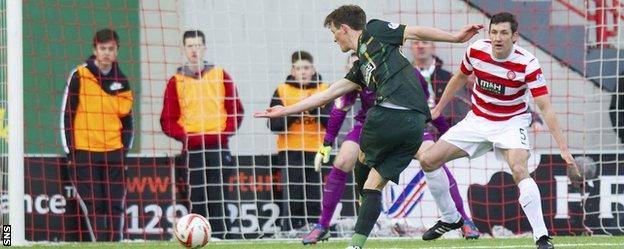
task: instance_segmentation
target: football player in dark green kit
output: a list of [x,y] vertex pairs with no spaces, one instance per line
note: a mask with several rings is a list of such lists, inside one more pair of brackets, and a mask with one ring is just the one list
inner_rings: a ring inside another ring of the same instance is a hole
[[420,84],[409,61],[400,53],[399,48],[406,39],[452,42],[466,42],[481,29],[483,25],[468,25],[455,34],[434,28],[402,25],[379,20],[372,20],[366,23],[366,13],[357,5],[344,5],[335,10],[326,17],[324,25],[330,29],[343,52],[355,51],[359,58],[352,69],[345,77],[332,84],[329,89],[311,96],[289,107],[277,106],[272,107],[263,112],[255,113],[254,117],[279,117],[301,112],[323,105],[338,97],[361,87],[367,87],[375,92],[376,100],[375,106],[369,110],[360,138],[362,152],[365,160],[356,165],[356,178],[362,199],[354,234],[349,248],[362,248],[382,209],[381,190],[389,180],[397,183],[400,174],[408,165],[416,153],[422,142],[422,136],[425,123],[430,120],[430,113]]

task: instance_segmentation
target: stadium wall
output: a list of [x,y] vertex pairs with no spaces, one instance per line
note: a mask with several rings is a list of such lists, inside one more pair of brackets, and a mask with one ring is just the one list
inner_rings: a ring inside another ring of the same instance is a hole
[[[607,154],[591,154],[585,155],[595,162],[596,175],[586,182],[582,190],[569,184],[564,165],[557,156],[534,153],[530,160],[529,169],[540,189],[546,224],[551,234],[560,235],[601,234],[612,235],[624,235],[620,225],[624,220],[624,215],[616,211],[624,205],[624,194],[611,191],[621,185],[618,179],[624,178],[624,170],[613,162],[624,160],[623,155]],[[179,173],[172,176],[171,166],[176,158],[166,157],[141,157],[131,156],[128,160],[126,216],[128,239],[166,240],[171,238],[175,215],[181,216],[188,213],[188,203],[184,202],[185,191],[184,177]],[[26,175],[29,180],[25,182],[26,238],[32,241],[90,241],[85,225],[77,207],[76,192],[69,182],[64,158],[48,157],[27,157]],[[518,193],[507,166],[497,162],[493,154],[489,153],[475,161],[463,159],[457,160],[451,165],[467,209],[480,231],[498,236],[528,233],[531,229],[517,202]],[[228,208],[226,215],[231,223],[229,232],[235,234],[229,238],[259,238],[273,236],[278,229],[277,222],[285,216],[277,203],[282,202],[281,195],[280,174],[268,167],[271,158],[264,156],[249,157],[245,156],[239,159],[240,165],[249,166],[252,161],[259,165],[253,169],[245,166],[241,171],[226,176],[225,197]],[[418,176],[422,174],[416,161],[402,174],[399,185],[392,184],[383,191],[384,209],[373,236],[397,236],[392,229],[397,222],[413,229],[424,229],[434,223],[438,216],[437,210],[431,208],[434,204],[429,192],[419,188],[423,183]],[[353,190],[350,186],[345,192],[337,216],[331,223],[336,225],[336,231],[343,236],[351,231],[355,223]],[[3,213],[8,211],[8,197],[4,194],[0,200],[0,209]],[[414,200],[399,200],[401,195],[415,197]],[[450,233],[452,237],[460,234]]]
[[[290,67],[289,55],[297,49],[309,50],[315,58],[316,68],[326,81],[331,82],[344,76],[344,66],[346,57],[333,42],[331,33],[321,25],[326,14],[347,1],[246,1],[226,2],[213,0],[205,1],[184,0],[175,2],[159,1],[142,3],[141,22],[141,60],[143,93],[141,97],[143,128],[141,147],[143,153],[161,153],[172,154],[179,151],[179,143],[166,137],[161,133],[158,120],[162,103],[162,97],[166,80],[173,74],[183,58],[179,48],[181,32],[187,29],[198,28],[207,34],[207,60],[223,67],[231,74],[239,90],[246,112],[242,127],[231,140],[230,146],[233,153],[238,155],[269,154],[275,153],[275,136],[268,130],[265,119],[252,119],[251,114],[267,107],[275,86],[285,78]],[[611,128],[608,115],[597,115],[586,116],[583,110],[608,110],[608,102],[601,98],[605,93],[578,73],[574,72],[528,41],[522,39],[517,43],[530,51],[539,59],[549,84],[553,103],[562,127],[573,150],[581,151],[585,148],[600,148],[606,150],[617,148],[616,137]],[[414,25],[430,25],[447,30],[455,30],[469,23],[482,23],[487,25],[489,21],[481,12],[458,0],[443,0],[432,3],[428,1],[348,1],[363,6],[369,18],[379,18]],[[438,43],[437,54],[445,63],[445,69],[455,73],[467,44],[448,44]],[[532,142],[537,149],[551,151],[558,149],[548,132],[533,135]],[[562,25],[560,17],[564,11],[559,8],[555,11],[556,25]],[[578,18],[568,18],[569,25],[578,25]],[[600,128],[600,132],[587,135],[586,130]],[[485,31],[477,36],[485,39]],[[406,57],[410,57],[409,51],[405,50]]]

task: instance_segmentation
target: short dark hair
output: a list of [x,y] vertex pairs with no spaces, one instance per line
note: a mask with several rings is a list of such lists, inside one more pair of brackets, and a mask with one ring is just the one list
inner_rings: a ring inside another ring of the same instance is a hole
[[185,40],[188,38],[192,38],[201,37],[202,39],[202,44],[205,45],[205,36],[203,32],[199,30],[188,30],[184,32],[183,37],[183,45],[185,45]]
[[515,16],[512,14],[508,12],[501,12],[492,16],[490,24],[490,29],[492,24],[497,24],[502,23],[509,22],[511,27],[512,32],[514,33],[517,31],[518,27],[518,23]]
[[95,46],[100,43],[104,43],[112,41],[116,42],[117,47],[119,47],[119,37],[117,33],[113,30],[108,28],[103,28],[105,29],[98,30],[95,34],[93,38],[93,47],[97,47]]
[[344,24],[355,30],[362,30],[366,22],[366,15],[363,9],[356,5],[343,5],[330,13],[325,19],[324,23],[324,27],[328,27],[328,28],[332,25],[337,28]]
[[292,54],[291,59],[291,61],[293,64],[299,60],[306,60],[310,62],[311,63],[313,63],[313,58],[311,54],[305,51],[301,50],[300,51],[296,51]]

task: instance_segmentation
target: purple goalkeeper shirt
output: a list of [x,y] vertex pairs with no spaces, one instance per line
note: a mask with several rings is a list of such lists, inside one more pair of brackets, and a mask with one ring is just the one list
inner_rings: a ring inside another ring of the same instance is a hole
[[335,101],[331,111],[329,119],[326,126],[326,131],[324,139],[325,144],[331,144],[335,139],[346,117],[347,113],[355,103],[359,95],[361,102],[361,107],[354,119],[355,119],[355,126],[362,126],[365,120],[367,111],[374,105],[375,95],[369,88],[365,88],[360,91],[352,91],[342,96]]
[[[375,103],[375,94],[369,88],[364,88],[363,90],[350,92],[342,96],[335,101],[331,111],[329,119],[326,126],[326,131],[324,139],[325,144],[332,144],[336,137],[346,117],[347,113],[355,103],[358,96],[359,95],[361,102],[361,107],[357,114],[354,118],[356,122],[354,126],[362,126],[365,120],[367,112]],[[432,121],[432,123],[438,130],[442,134],[446,132],[450,127],[442,115],[441,116]],[[425,99],[429,99],[430,94],[428,91],[427,82],[425,79],[417,69],[415,69],[415,74],[421,84],[424,93]]]

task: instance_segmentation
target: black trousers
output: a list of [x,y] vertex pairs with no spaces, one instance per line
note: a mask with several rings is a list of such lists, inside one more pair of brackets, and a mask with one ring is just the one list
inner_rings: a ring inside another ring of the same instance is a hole
[[125,181],[125,156],[123,150],[118,150],[107,152],[93,152],[78,150],[72,152],[71,168],[69,169],[71,178],[79,196],[79,202],[80,208],[87,219],[87,226],[90,226],[97,241],[118,241],[124,239],[125,225],[125,196],[126,192]]
[[187,175],[188,189],[188,195],[190,202],[190,211],[201,215],[208,218],[212,229],[212,236],[222,239],[226,237],[229,225],[228,217],[226,217],[226,212],[227,208],[225,202],[227,195],[224,191],[224,179],[228,176],[234,174],[236,169],[229,150],[209,149],[205,150],[191,150],[182,155],[182,163],[187,166],[185,172],[181,174]]
[[314,171],[314,162],[315,152],[291,151],[280,151],[278,154],[278,166],[281,172],[283,188],[281,205],[282,215],[286,217],[282,221],[281,228],[286,231],[292,229],[298,229],[316,221],[321,213],[321,195],[322,191],[321,180],[321,174]]

